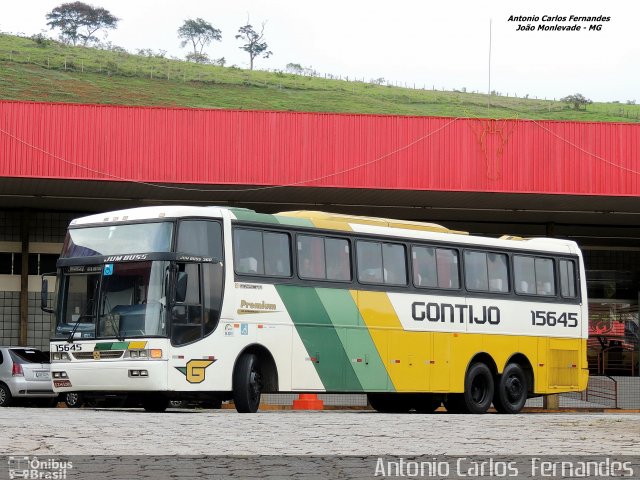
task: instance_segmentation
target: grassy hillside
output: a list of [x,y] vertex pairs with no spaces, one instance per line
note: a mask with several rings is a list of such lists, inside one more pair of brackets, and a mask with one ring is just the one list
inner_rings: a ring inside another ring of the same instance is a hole
[[243,70],[237,68],[195,64],[182,61],[136,55],[130,53],[68,46],[52,41],[37,41],[27,38],[0,34],[0,99],[66,102],[246,109],[448,116],[634,122],[640,121],[640,105],[627,105],[616,103],[595,103],[580,112],[561,102],[469,93],[438,91],[393,87],[354,81],[335,80],[282,73]]

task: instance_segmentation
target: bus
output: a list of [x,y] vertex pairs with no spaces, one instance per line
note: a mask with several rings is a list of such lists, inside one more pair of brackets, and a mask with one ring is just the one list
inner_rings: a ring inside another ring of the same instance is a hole
[[243,208],[164,206],[129,209],[84,217],[71,221],[57,266],[56,292],[49,297],[47,281],[43,276],[42,308],[55,314],[50,347],[55,392],[122,393],[137,397],[147,411],[165,411],[170,400],[196,398],[218,403],[232,399],[238,412],[257,412],[262,393],[363,393],[373,408],[381,412],[432,412],[443,404],[448,412],[482,414],[492,406],[500,413],[519,413],[529,397],[585,390],[588,381],[587,346],[588,324],[585,272],[581,253],[575,242],[549,238],[485,238],[427,223],[309,211],[262,214]]

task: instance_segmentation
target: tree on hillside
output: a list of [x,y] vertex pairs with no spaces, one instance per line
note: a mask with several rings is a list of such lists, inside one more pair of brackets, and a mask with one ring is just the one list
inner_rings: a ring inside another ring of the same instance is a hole
[[300,75],[302,74],[304,70],[303,68],[300,64],[296,63],[288,63],[285,68],[287,72],[294,74]]
[[106,9],[89,5],[79,1],[71,3],[65,3],[56,7],[46,15],[50,29],[60,29],[60,38],[66,43],[76,45],[80,44],[84,46],[92,42],[99,42],[98,38],[93,34],[102,29],[116,29],[119,20]]
[[594,103],[589,99],[588,99],[579,93],[575,93],[577,94],[567,96],[559,100],[566,103],[572,104],[575,110],[579,110],[584,105],[586,111],[586,105]]
[[246,25],[240,27],[238,31],[239,32],[235,37],[236,39],[240,39],[247,42],[239,48],[246,51],[250,57],[250,69],[253,70],[254,63],[254,59],[259,56],[266,58],[272,55],[272,52],[267,50],[268,46],[264,40],[264,32],[265,22],[263,22],[260,33],[257,33],[248,20]]
[[201,18],[189,19],[185,20],[182,26],[178,30],[178,37],[182,39],[181,46],[184,48],[187,44],[191,43],[194,51],[187,55],[187,60],[199,63],[208,63],[209,60],[207,55],[203,53],[203,48],[208,45],[213,41],[221,41],[221,30],[215,28],[208,22]]
[[187,61],[202,64],[207,64],[211,63],[209,56],[205,53],[194,52],[190,52],[184,56]]

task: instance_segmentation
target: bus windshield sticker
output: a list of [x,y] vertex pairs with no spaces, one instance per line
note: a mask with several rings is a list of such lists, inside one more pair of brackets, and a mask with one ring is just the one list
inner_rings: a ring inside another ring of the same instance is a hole
[[104,264],[103,275],[106,276],[111,276],[113,273],[113,264],[106,264],[105,266]]

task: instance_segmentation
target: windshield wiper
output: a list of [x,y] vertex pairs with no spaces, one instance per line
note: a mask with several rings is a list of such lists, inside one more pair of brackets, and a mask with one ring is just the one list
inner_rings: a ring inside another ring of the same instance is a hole
[[68,343],[73,343],[74,336],[77,329],[80,323],[79,319],[78,319],[75,324],[67,340]]
[[77,320],[67,340],[68,343],[73,343],[74,339],[74,336],[81,322],[79,321],[83,318],[88,317],[93,319],[94,318],[90,315],[81,315]]

